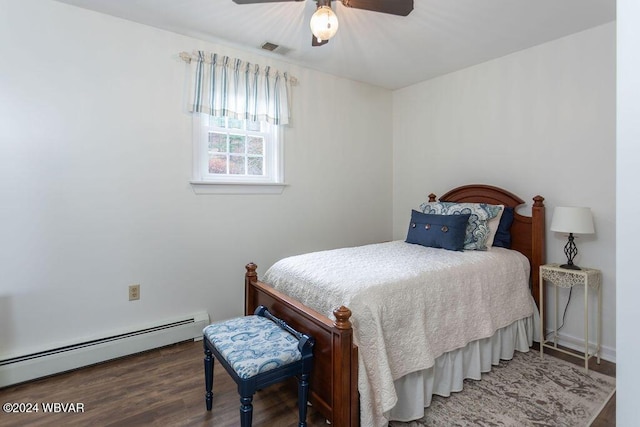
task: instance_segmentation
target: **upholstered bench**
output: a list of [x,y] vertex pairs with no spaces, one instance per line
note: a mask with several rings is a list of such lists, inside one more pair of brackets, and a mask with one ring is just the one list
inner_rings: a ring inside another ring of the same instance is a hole
[[312,352],[314,343],[314,339],[297,331],[280,319],[276,318],[263,306],[259,306],[253,315],[235,318],[209,325],[203,331],[205,377],[206,393],[206,408],[209,412],[212,408],[213,391],[213,356],[218,360],[237,384],[240,397],[241,427],[251,427],[253,407],[252,402],[254,393],[260,389],[294,376],[298,378],[299,427],[306,426],[307,403],[309,387],[309,376],[312,368],[313,358]]

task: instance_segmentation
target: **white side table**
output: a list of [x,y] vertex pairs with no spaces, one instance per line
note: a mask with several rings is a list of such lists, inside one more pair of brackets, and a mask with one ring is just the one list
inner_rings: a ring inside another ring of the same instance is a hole
[[[543,357],[545,347],[551,348],[564,353],[581,358],[585,361],[585,370],[588,370],[588,360],[592,357],[596,356],[598,365],[600,361],[601,337],[602,297],[602,288],[601,284],[602,280],[601,271],[596,269],[586,268],[579,270],[574,270],[562,268],[557,264],[548,264],[540,266],[540,306],[541,338],[540,349],[541,357]],[[559,348],[557,344],[558,338],[558,287],[570,288],[576,285],[584,285],[584,330],[585,336],[584,341],[584,356],[569,352]],[[544,316],[544,282],[545,280],[554,285],[555,295],[555,314],[553,336],[551,340],[546,339]],[[589,321],[589,306],[588,302],[589,288],[593,289],[597,294],[597,344],[592,353],[590,353],[588,319]]]

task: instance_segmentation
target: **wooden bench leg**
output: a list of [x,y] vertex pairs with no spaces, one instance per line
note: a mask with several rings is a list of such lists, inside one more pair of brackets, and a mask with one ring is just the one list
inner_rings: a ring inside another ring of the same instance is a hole
[[309,390],[309,374],[305,373],[306,374],[301,374],[298,380],[298,395],[299,417],[299,427],[306,427],[307,425],[306,421],[307,415],[307,406]]
[[253,395],[249,396],[242,396],[240,399],[241,404],[240,409],[241,427],[251,427],[252,423],[252,414],[253,408],[252,403]]
[[206,406],[207,411],[212,411],[212,401],[213,395],[212,391],[213,379],[213,373],[214,365],[213,360],[212,353],[207,347],[204,343],[204,348],[205,356],[204,360],[205,378],[205,382],[206,392],[205,396]]

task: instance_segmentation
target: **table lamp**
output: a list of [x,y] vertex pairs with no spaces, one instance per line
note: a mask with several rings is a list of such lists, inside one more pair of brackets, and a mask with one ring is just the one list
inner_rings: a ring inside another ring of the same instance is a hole
[[577,270],[582,269],[573,263],[573,261],[578,252],[577,248],[574,242],[574,238],[573,234],[594,234],[594,229],[593,218],[590,208],[586,207],[556,207],[554,210],[550,231],[569,233],[568,241],[564,248],[564,252],[567,258],[567,263],[560,266],[561,268]]

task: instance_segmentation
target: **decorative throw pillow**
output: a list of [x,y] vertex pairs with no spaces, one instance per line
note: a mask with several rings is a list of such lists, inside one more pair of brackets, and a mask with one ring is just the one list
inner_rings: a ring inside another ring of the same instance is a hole
[[514,218],[514,208],[506,206],[501,217],[499,225],[493,242],[493,246],[507,248],[511,248],[511,239],[510,228],[513,222]]
[[457,251],[463,251],[467,226],[470,214],[441,215],[431,214],[427,214],[412,210],[411,220],[407,236],[406,242],[434,248],[440,248]]
[[490,231],[488,224],[489,220],[497,216],[501,208],[497,205],[491,205],[483,203],[464,203],[442,202],[430,202],[424,203],[419,207],[423,213],[432,214],[448,215],[457,214],[470,214],[467,226],[464,247],[465,250],[486,250]]
[[501,209],[496,216],[488,221],[489,233],[486,244],[487,250],[490,250],[493,244],[499,225],[502,216],[504,211],[505,205],[494,205],[497,206]]

